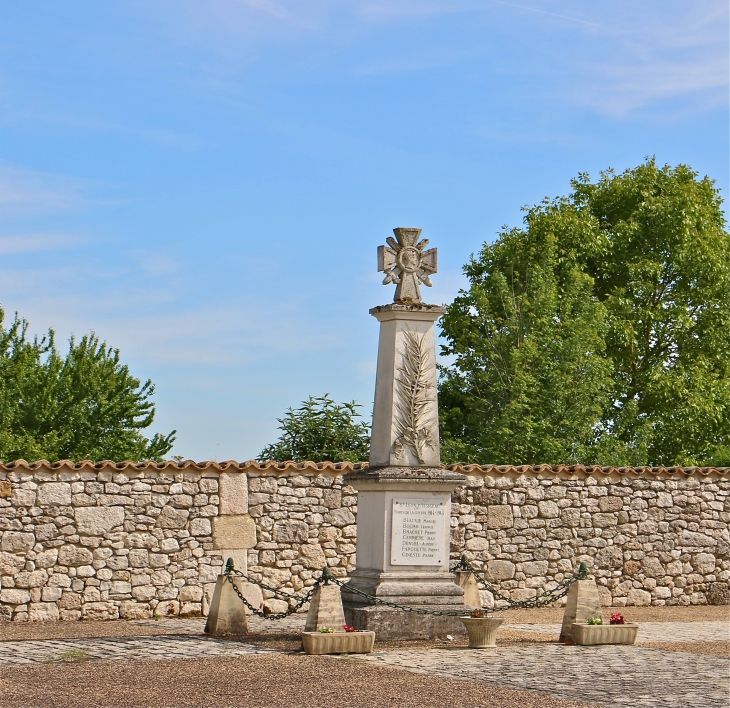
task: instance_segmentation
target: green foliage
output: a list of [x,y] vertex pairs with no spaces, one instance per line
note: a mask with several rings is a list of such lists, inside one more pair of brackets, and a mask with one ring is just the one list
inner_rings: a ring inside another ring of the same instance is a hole
[[449,306],[441,324],[448,342],[443,352],[455,357],[453,364],[443,371],[439,394],[442,432],[442,457],[446,460],[534,463],[549,461],[564,462],[583,457],[595,441],[594,426],[608,402],[612,370],[604,355],[605,310],[591,295],[592,281],[573,264],[561,261],[557,238],[549,234],[515,229],[503,233],[497,243],[484,246],[478,259],[474,259],[464,268],[472,286]]
[[709,178],[700,179],[688,166],[658,168],[653,159],[620,175],[606,171],[595,184],[584,174],[573,182],[573,194],[527,209],[524,228],[505,230],[464,268],[471,286],[456,299],[443,319],[444,352],[455,358],[442,372],[440,399],[445,458],[504,463],[569,462],[612,464],[719,464],[730,456],[730,243],[718,192]]
[[714,450],[710,456],[703,460],[703,464],[710,466],[723,467],[730,467],[730,445],[720,446]]
[[3,326],[4,312],[0,308],[0,459],[49,459],[135,460],[160,459],[172,448],[176,430],[165,436],[156,434],[150,441],[139,432],[153,423],[155,409],[151,399],[155,388],[149,379],[143,384],[131,375],[127,366],[120,364],[118,351],[100,342],[93,333],[77,341],[72,337],[65,357],[56,349],[53,330],[40,340],[27,338],[27,322],[16,317],[7,329]]
[[279,419],[281,434],[277,442],[266,447],[258,457],[259,461],[273,460],[278,461],[293,460],[299,462],[310,460],[315,462],[326,461],[363,461],[369,457],[369,425],[363,421],[356,421],[360,416],[356,409],[360,407],[356,402],[337,404],[326,394],[321,397],[310,397],[296,410],[290,408],[284,418]]

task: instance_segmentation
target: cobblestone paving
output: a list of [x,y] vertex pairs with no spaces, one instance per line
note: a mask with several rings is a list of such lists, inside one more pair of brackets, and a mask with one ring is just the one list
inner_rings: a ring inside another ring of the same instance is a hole
[[[249,632],[256,633],[270,632],[277,633],[291,631],[303,631],[307,617],[306,613],[300,613],[276,620],[269,620],[254,616],[247,616],[247,624]],[[165,629],[170,633],[189,634],[202,634],[206,623],[206,618],[188,618],[184,619],[163,619]],[[160,626],[160,622],[155,620],[134,620],[129,623],[130,625],[153,626]]]
[[251,654],[272,653],[272,650],[232,641],[183,635],[173,636],[161,636],[109,638],[93,639],[68,639],[60,640],[0,642],[0,666],[80,660],[168,659],[176,659],[221,656],[237,656]]
[[352,657],[384,666],[444,677],[466,679],[507,688],[526,690],[562,698],[588,702],[601,706],[643,708],[728,708],[730,695],[729,664],[726,659],[630,646],[579,647],[556,644],[544,644],[539,646],[499,648],[495,650],[437,649],[415,652],[393,652]]
[[[638,642],[680,642],[730,641],[730,624],[720,621],[702,621],[698,622],[642,622],[639,627]],[[561,624],[506,624],[502,627],[516,630],[553,635],[557,638],[560,634]]]
[[[393,668],[444,677],[467,679],[485,684],[530,691],[606,706],[633,708],[725,708],[730,705],[730,661],[721,658],[645,647],[615,646],[582,647],[542,643],[537,645],[499,647],[495,650],[472,650],[457,648],[379,652],[351,658]],[[277,651],[236,641],[205,637],[202,633],[204,619],[165,620],[165,628],[173,633],[157,636],[90,638],[0,642],[0,666],[79,660],[176,659],[273,653]],[[730,628],[726,622],[643,622],[640,629],[639,641],[668,642],[727,641]],[[305,616],[295,616],[275,622],[249,617],[249,630],[253,632],[301,631]],[[560,624],[511,624],[503,626],[516,630],[558,635]],[[155,624],[152,620],[138,620],[129,625]]]

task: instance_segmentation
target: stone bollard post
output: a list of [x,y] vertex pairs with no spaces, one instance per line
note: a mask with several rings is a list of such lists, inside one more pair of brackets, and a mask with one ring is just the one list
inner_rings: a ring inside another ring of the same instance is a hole
[[602,613],[600,599],[597,586],[595,580],[580,580],[570,585],[568,592],[559,641],[572,641],[572,624],[576,622],[584,623],[591,617],[601,618]]
[[482,603],[478,585],[473,575],[470,571],[457,570],[455,573],[455,582],[464,590],[464,605],[471,606],[477,608],[482,608]]
[[345,620],[341,595],[340,587],[332,583],[320,585],[312,596],[304,632],[315,632],[321,627],[328,627],[337,632],[343,631]]
[[[246,615],[251,612],[243,603],[226,576],[223,574],[218,576],[204,632],[214,636],[240,635],[247,634],[247,624]],[[263,599],[260,588],[243,580],[243,578],[232,576],[231,578],[236,587],[251,605],[258,610],[262,607]],[[233,568],[232,560],[229,559],[228,564]]]

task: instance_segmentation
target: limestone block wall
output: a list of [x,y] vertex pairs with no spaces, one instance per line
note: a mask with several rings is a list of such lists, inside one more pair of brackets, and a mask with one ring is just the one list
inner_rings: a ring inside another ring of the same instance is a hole
[[452,499],[452,558],[464,553],[506,596],[519,601],[550,588],[575,572],[584,561],[597,582],[604,606],[730,603],[730,539],[727,532],[730,515],[730,469],[704,469],[544,467],[527,468],[467,466],[458,469],[468,474],[467,485],[456,490]]
[[[455,562],[463,553],[505,596],[522,601],[554,586],[577,571],[581,562],[586,562],[599,587],[604,606],[730,603],[730,536],[730,469],[648,468],[461,466],[451,468],[467,474],[467,483],[452,495],[451,556]],[[326,563],[342,578],[355,567],[356,491],[342,483],[341,475],[353,467],[345,465],[281,465],[248,463],[250,514],[256,521],[257,543],[248,553],[248,572],[257,579],[293,592],[312,583],[312,572]],[[494,599],[484,591],[483,602],[489,605]],[[272,600],[278,611],[284,608]]]
[[[256,523],[256,544],[248,552],[248,573],[254,578],[274,587],[281,587],[293,592],[314,584],[314,579],[326,563],[336,577],[345,577],[355,568],[357,495],[354,489],[343,483],[342,474],[352,469],[352,465],[313,465],[308,469],[280,469],[275,466],[261,468],[254,463],[247,470],[249,493],[249,513]],[[286,611],[286,602],[272,598],[271,593],[265,592],[265,606],[272,612]]]
[[22,461],[0,466],[0,618],[13,620],[142,618],[154,616],[185,616],[205,614],[224,555],[245,559],[246,550],[256,542],[253,520],[247,515],[247,483],[237,464],[149,463],[138,465],[131,463],[26,463]]
[[[355,566],[357,499],[355,490],[344,483],[342,475],[361,465],[322,463],[90,463],[0,463],[0,620],[135,618],[206,614],[215,582],[225,559],[233,557],[235,567],[272,586],[295,592],[310,585],[326,561],[335,575],[346,578]],[[730,537],[730,469],[617,469],[613,468],[453,466],[468,477],[452,498],[452,559],[465,555],[508,597],[521,600],[554,586],[586,562],[598,583],[604,605],[691,604],[730,602]],[[264,591],[264,607],[273,612],[284,610],[286,604]]]

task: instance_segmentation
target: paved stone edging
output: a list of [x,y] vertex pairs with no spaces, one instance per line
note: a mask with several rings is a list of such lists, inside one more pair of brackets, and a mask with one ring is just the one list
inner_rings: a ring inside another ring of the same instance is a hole
[[[730,641],[730,624],[720,621],[699,621],[697,622],[640,622],[637,642],[701,642]],[[561,624],[512,624],[503,627],[513,630],[559,636]]]
[[[42,641],[0,642],[0,666],[63,662],[65,655],[67,661],[92,660],[185,659],[218,656],[237,656],[253,654],[280,653],[274,650],[246,644],[233,640],[225,640],[186,635],[163,635],[163,636],[54,640]],[[83,656],[72,657],[70,653],[84,652]]]
[[608,707],[647,708],[727,708],[730,692],[729,661],[714,657],[631,646],[582,647],[554,644],[543,644],[535,647],[498,648],[491,653],[484,650],[452,649],[435,649],[417,652],[392,652],[352,657],[382,666],[449,678],[465,679],[512,689],[524,690]]

